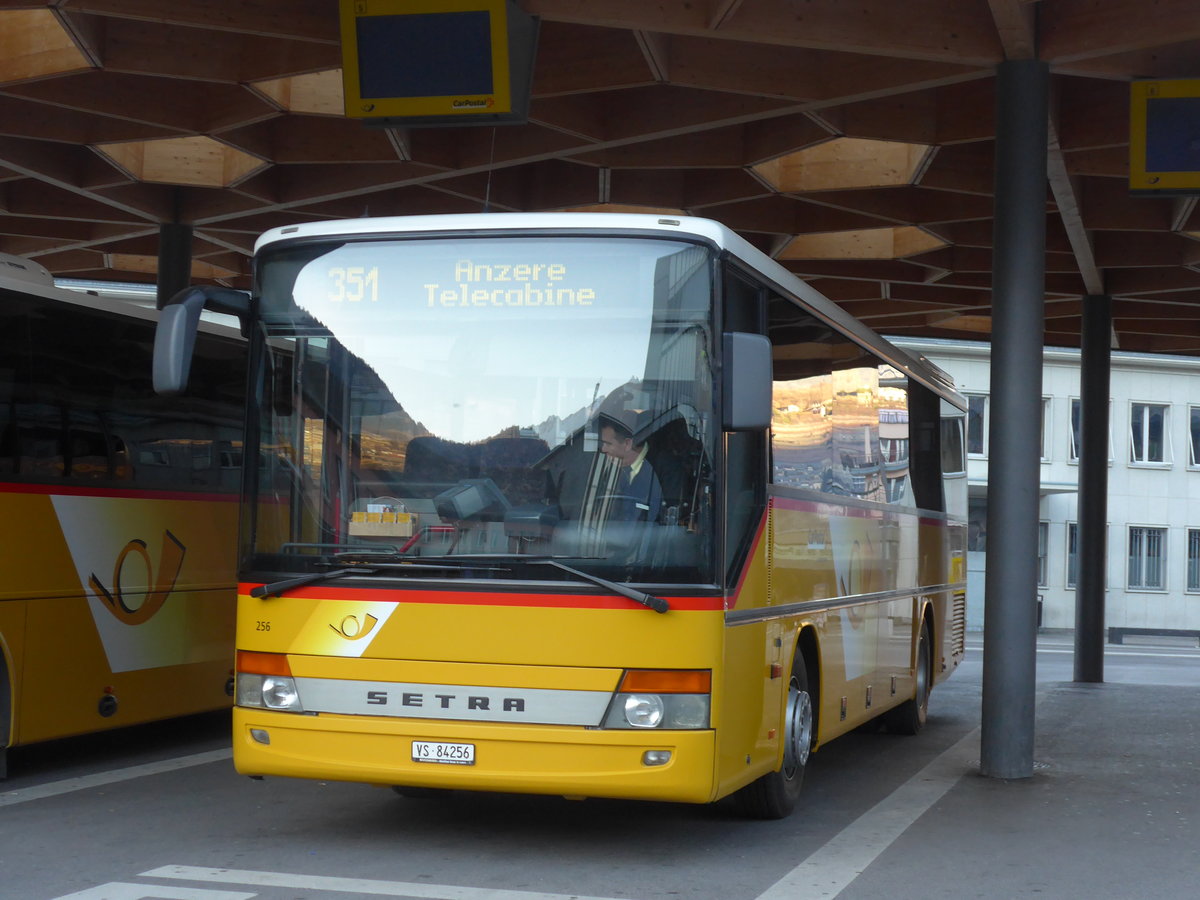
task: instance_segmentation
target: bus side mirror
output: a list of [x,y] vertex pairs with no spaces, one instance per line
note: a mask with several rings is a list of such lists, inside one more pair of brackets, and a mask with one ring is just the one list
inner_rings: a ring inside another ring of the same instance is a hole
[[160,395],[173,396],[186,391],[201,311],[206,308],[238,316],[242,323],[242,332],[245,336],[250,306],[249,296],[240,291],[212,286],[186,287],[170,299],[161,311],[155,334],[152,371],[154,391]]
[[722,428],[729,431],[747,431],[764,430],[770,426],[772,407],[772,367],[771,344],[764,335],[739,332],[723,333],[722,406]]

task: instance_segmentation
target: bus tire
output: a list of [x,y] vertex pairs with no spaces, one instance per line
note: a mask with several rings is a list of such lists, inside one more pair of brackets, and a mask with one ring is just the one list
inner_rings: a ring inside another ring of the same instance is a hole
[[889,731],[897,734],[914,735],[921,731],[927,720],[929,699],[932,681],[932,645],[929,622],[924,619],[918,638],[914,697],[886,713],[885,721]]
[[791,814],[797,804],[807,763],[816,731],[816,713],[804,658],[801,649],[797,648],[793,661],[783,724],[784,754],[780,769],[763,776],[734,793],[735,806],[742,815],[758,819],[781,819]]

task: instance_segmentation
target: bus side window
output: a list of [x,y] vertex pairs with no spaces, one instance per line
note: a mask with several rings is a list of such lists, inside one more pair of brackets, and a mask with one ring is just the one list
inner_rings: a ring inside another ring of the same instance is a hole
[[[726,524],[725,547],[726,576],[729,583],[735,582],[748,553],[765,506],[767,457],[766,438],[763,432],[739,432],[725,434],[725,480]],[[763,288],[729,267],[725,272],[722,328],[727,332],[763,333],[765,313]]]
[[942,431],[939,399],[932,391],[912,380],[909,393],[910,429],[910,462],[913,489],[917,507],[927,510],[940,512],[945,510],[942,475],[942,467],[944,460],[942,448]]

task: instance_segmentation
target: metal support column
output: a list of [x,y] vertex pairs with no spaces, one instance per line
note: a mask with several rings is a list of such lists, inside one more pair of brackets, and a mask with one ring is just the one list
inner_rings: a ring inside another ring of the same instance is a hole
[[1033,774],[1039,483],[1040,479],[1046,201],[1047,197],[1048,65],[1034,59],[1000,63],[997,70],[993,292],[988,509],[988,560],[986,576],[981,759],[982,774],[1000,778],[1025,778]]
[[176,223],[162,223],[160,227],[160,236],[158,260],[156,305],[160,310],[170,298],[181,289],[189,286],[191,282],[192,238],[193,230],[191,225]]
[[1100,683],[1104,680],[1106,535],[1107,511],[1112,314],[1111,297],[1101,295],[1084,298],[1081,340],[1079,459],[1079,481],[1076,542],[1076,604],[1074,681]]

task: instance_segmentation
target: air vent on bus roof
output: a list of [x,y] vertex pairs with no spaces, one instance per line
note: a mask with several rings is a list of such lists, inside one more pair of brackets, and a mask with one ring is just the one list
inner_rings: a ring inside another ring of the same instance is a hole
[[54,279],[50,272],[39,264],[28,259],[5,253],[0,253],[0,276],[18,281],[47,286],[54,286]]

